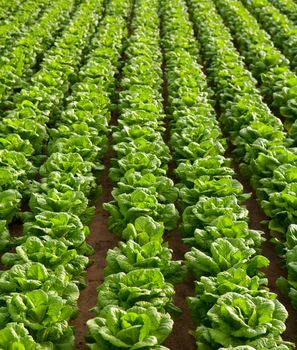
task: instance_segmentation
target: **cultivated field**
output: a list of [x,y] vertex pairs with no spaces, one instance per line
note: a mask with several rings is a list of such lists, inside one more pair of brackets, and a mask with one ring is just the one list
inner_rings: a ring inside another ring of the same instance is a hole
[[297,0],[132,0],[0,0],[0,349],[11,350],[196,350],[293,350],[297,340]]

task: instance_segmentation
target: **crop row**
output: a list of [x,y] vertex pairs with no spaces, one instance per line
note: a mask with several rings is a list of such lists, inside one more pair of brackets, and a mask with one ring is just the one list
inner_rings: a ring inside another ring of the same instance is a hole
[[244,66],[242,59],[232,44],[232,37],[224,25],[222,20],[218,14],[212,1],[206,0],[199,2],[194,0],[190,1],[194,22],[199,36],[204,59],[209,75],[209,80],[215,89],[221,113],[220,119],[226,130],[230,135],[230,139],[235,148],[234,153],[240,163],[241,170],[250,180],[257,193],[258,197],[261,201],[261,205],[266,215],[270,218],[269,227],[277,237],[275,239],[281,247],[288,270],[288,283],[283,279],[279,279],[279,284],[290,296],[294,305],[296,305],[296,290],[294,286],[296,279],[293,263],[296,249],[295,240],[295,228],[293,224],[295,220],[294,207],[296,188],[296,150],[287,146],[281,123],[269,110],[262,100],[256,87],[256,83]]
[[113,201],[103,206],[110,214],[108,228],[122,239],[116,248],[109,250],[106,258],[105,279],[98,289],[98,301],[95,310],[97,317],[88,321],[89,333],[87,337],[90,347],[105,349],[168,349],[160,346],[172,330],[173,322],[170,314],[174,314],[178,311],[171,301],[174,291],[172,283],[179,282],[185,270],[180,261],[172,261],[172,253],[163,241],[164,230],[170,230],[176,226],[178,214],[173,203],[177,198],[178,192],[173,183],[166,175],[170,156],[168,148],[163,140],[164,122],[164,114],[162,100],[162,55],[160,49],[160,34],[159,30],[158,1],[136,0],[134,15],[131,25],[132,32],[125,54],[126,60],[122,70],[122,77],[120,82],[118,123],[113,133],[113,146],[116,156],[112,161],[109,175],[115,186],[112,192]]
[[242,0],[242,2],[246,7],[257,19],[261,25],[269,34],[274,43],[284,54],[288,58],[293,69],[296,70],[297,66],[297,53],[296,49],[297,41],[297,28],[293,22],[284,15],[267,0]]
[[[84,242],[90,231],[85,225],[92,219],[93,208],[89,206],[89,200],[97,191],[97,177],[102,167],[100,161],[107,148],[108,123],[110,119],[109,105],[119,55],[122,45],[122,39],[127,33],[125,18],[129,15],[130,7],[129,2],[115,1],[106,4],[105,16],[90,44],[91,50],[84,65],[77,74],[77,82],[72,87],[72,93],[67,100],[67,104],[54,128],[50,129],[50,140],[47,148],[48,158],[39,170],[40,181],[34,181],[30,187],[31,192],[29,206],[32,211],[24,214],[25,222],[23,236],[17,240],[16,252],[3,254],[2,262],[10,268],[2,273],[0,278],[1,322],[0,340],[6,345],[5,341],[18,342],[28,349],[73,349],[74,345],[73,329],[69,325],[69,321],[77,312],[76,304],[79,294],[79,288],[84,286],[84,271],[88,264],[88,256],[93,250]],[[83,49],[82,40],[93,33],[102,10],[101,1],[94,0],[81,5],[80,15],[82,20],[73,35],[78,41],[71,40],[61,53],[68,51],[72,45],[79,47],[78,53]],[[68,60],[70,73],[72,62]],[[102,82],[102,91],[98,86]],[[96,68],[100,65],[101,71]]]
[[76,9],[74,0],[67,1],[63,0],[55,0],[49,4],[41,17],[21,36],[17,40],[6,46],[0,60],[0,93],[1,109],[11,109],[11,99],[13,99],[13,94],[19,89],[26,88],[29,84],[29,80],[34,72],[34,68],[38,61],[39,56],[43,54],[51,45],[55,41],[55,36],[71,19],[72,11]]
[[261,29],[257,21],[239,1],[221,0],[215,0],[214,2],[217,6],[217,8],[230,30],[240,51],[253,75],[258,81],[262,95],[264,96],[268,104],[283,117],[286,118],[286,126],[291,129],[288,135],[296,142],[296,124],[294,124],[296,117],[296,92],[295,86],[297,79],[296,74],[290,70],[289,62],[286,58],[273,44],[269,36],[265,31]]
[[13,40],[20,36],[30,28],[30,25],[34,24],[42,14],[48,5],[49,0],[43,0],[33,1],[34,0],[24,2],[20,5],[17,12],[0,24],[0,31],[1,35],[0,46],[1,53],[5,47],[11,44]]
[[249,195],[244,193],[242,186],[235,178],[234,172],[230,166],[230,160],[224,157],[226,144],[219,126],[211,97],[212,93],[207,85],[206,78],[197,62],[198,51],[191,24],[187,15],[187,9],[184,0],[173,1],[162,1],[164,21],[164,43],[169,100],[169,109],[172,117],[170,142],[178,165],[176,171],[179,181],[180,196],[179,201],[183,210],[182,227],[185,243],[189,244],[192,248],[185,256],[188,265],[197,279],[195,297],[189,298],[189,305],[192,311],[197,328],[195,333],[198,348],[204,350],[225,349],[290,349],[291,345],[282,341],[280,336],[285,328],[284,324],[287,314],[285,309],[276,298],[276,294],[269,292],[266,287],[267,281],[258,269],[268,264],[267,259],[257,254],[262,242],[262,233],[248,228],[248,212],[242,204]]
[[283,13],[287,16],[295,23],[297,23],[297,3],[293,0],[269,0],[272,5],[276,7]]

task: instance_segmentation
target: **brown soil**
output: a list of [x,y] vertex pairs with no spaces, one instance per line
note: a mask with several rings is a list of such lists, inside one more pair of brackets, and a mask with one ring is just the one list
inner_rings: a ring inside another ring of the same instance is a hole
[[285,340],[293,342],[297,345],[297,335],[296,331],[297,327],[297,311],[293,308],[289,299],[279,291],[276,285],[276,281],[278,277],[282,276],[286,277],[286,270],[282,266],[281,259],[276,255],[275,246],[269,241],[270,237],[269,230],[265,226],[261,225],[261,221],[266,220],[267,218],[258,203],[254,192],[248,182],[240,173],[238,165],[234,161],[233,166],[237,173],[237,177],[244,187],[245,192],[250,192],[253,196],[245,203],[250,214],[250,227],[253,229],[258,229],[264,231],[266,240],[262,246],[262,254],[270,260],[270,266],[264,270],[269,282],[268,286],[272,292],[278,294],[278,298],[285,306],[289,314],[289,316],[286,323],[287,329],[284,335]]
[[104,160],[105,169],[102,176],[102,193],[96,204],[96,214],[90,227],[91,233],[87,240],[89,244],[93,246],[95,253],[90,259],[93,263],[87,270],[87,288],[81,291],[78,302],[79,312],[78,316],[72,323],[76,331],[76,349],[81,350],[85,349],[85,336],[87,332],[86,321],[96,316],[95,313],[89,310],[96,305],[97,299],[96,289],[102,282],[104,278],[103,271],[106,264],[106,254],[108,249],[116,246],[118,240],[116,236],[110,233],[107,228],[108,217],[108,213],[103,210],[102,204],[111,200],[112,199],[111,195],[112,185],[108,177],[108,171],[112,152],[110,151],[106,156]]
[[[191,273],[188,273],[187,278],[184,282],[175,286],[176,293],[174,297],[174,301],[176,306],[180,307],[182,311],[182,315],[174,320],[174,324],[173,331],[167,339],[164,344],[167,347],[172,350],[194,350],[197,348],[194,337],[189,333],[195,329],[191,316],[190,311],[186,303],[186,297],[194,295],[194,278]],[[188,247],[183,244],[181,240],[180,232],[176,229],[170,233],[164,238],[168,241],[169,246],[173,251],[173,260],[184,260],[184,254],[188,251]]]
[[15,221],[9,225],[8,230],[9,228],[9,232],[12,237],[20,237],[22,234],[23,228],[23,224],[21,220],[17,220]]
[[[182,314],[174,320],[173,331],[164,343],[165,346],[172,350],[194,350],[197,348],[194,336],[189,333],[195,331],[195,328],[190,311],[186,302],[186,298],[195,294],[194,289],[194,283],[195,279],[191,272],[188,270],[187,278],[181,283],[175,286],[175,292],[174,301],[176,305],[182,310]],[[173,250],[173,260],[184,260],[184,255],[190,248],[183,243],[181,234],[178,228],[165,235],[164,240],[168,242],[168,246]],[[174,173],[175,165],[172,160],[168,165],[168,177],[172,179],[176,184],[177,180]],[[169,121],[167,118],[165,122],[166,129],[164,137],[166,143],[168,144],[170,137],[170,132]],[[164,84],[163,90],[165,98],[167,99],[167,84]],[[178,203],[176,203],[177,209],[178,207]]]

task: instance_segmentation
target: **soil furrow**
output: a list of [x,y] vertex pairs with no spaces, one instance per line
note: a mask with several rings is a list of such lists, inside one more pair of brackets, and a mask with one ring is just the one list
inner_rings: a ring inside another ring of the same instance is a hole
[[92,265],[87,270],[87,283],[88,287],[81,291],[78,302],[79,310],[79,315],[72,323],[76,330],[76,349],[81,350],[85,349],[85,341],[84,337],[87,330],[86,321],[96,316],[95,313],[89,310],[96,305],[97,299],[96,289],[102,282],[104,278],[103,271],[106,264],[106,254],[108,249],[114,247],[118,240],[116,236],[109,233],[107,228],[108,214],[102,209],[102,204],[111,200],[112,199],[111,195],[112,185],[108,176],[108,172],[112,155],[111,147],[103,162],[105,169],[102,176],[102,193],[100,197],[96,202],[96,214],[90,227],[91,233],[87,240],[87,242],[95,249],[95,254],[91,257]]
[[286,324],[287,328],[284,334],[285,339],[294,343],[297,344],[297,336],[296,332],[297,324],[297,311],[293,308],[289,299],[281,293],[276,284],[277,279],[282,276],[287,278],[287,272],[282,266],[281,259],[276,254],[275,248],[274,244],[270,242],[270,238],[271,238],[269,230],[264,227],[264,225],[261,225],[261,221],[268,220],[261,208],[256,199],[256,195],[248,181],[240,172],[238,163],[233,160],[233,167],[237,173],[237,178],[244,187],[245,192],[253,193],[252,194],[251,198],[246,201],[246,206],[249,211],[250,223],[250,228],[264,231],[266,240],[262,245],[262,254],[269,259],[270,263],[269,267],[264,269],[265,274],[268,279],[268,286],[271,291],[277,294],[279,300],[286,308],[289,315]]

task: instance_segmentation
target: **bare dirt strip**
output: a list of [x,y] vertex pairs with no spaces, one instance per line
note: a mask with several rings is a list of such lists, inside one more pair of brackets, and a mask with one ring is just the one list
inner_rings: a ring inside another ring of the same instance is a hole
[[117,237],[109,232],[107,228],[108,218],[108,213],[103,210],[102,205],[104,202],[108,202],[112,199],[111,195],[112,185],[108,176],[108,172],[110,165],[110,160],[112,156],[111,148],[106,155],[103,163],[105,167],[103,172],[101,181],[102,189],[102,193],[100,197],[96,202],[96,214],[90,227],[91,233],[87,240],[87,242],[95,249],[95,254],[89,258],[92,262],[92,264],[87,270],[87,288],[81,291],[78,302],[79,312],[78,316],[72,323],[76,330],[76,350],[81,350],[85,349],[85,336],[87,332],[86,321],[96,316],[95,313],[89,310],[97,304],[97,296],[96,289],[104,280],[103,270],[106,264],[106,254],[108,249],[115,247],[118,241]]
[[287,329],[284,335],[285,339],[294,343],[297,345],[297,311],[293,308],[289,299],[280,292],[276,285],[276,281],[278,277],[282,276],[286,277],[286,270],[282,266],[281,260],[276,254],[275,246],[269,241],[271,237],[268,229],[261,225],[261,221],[268,220],[258,203],[255,194],[247,180],[240,174],[239,168],[237,163],[233,161],[233,166],[237,174],[237,179],[241,182],[244,187],[245,192],[250,192],[253,196],[245,203],[250,214],[250,227],[253,229],[259,229],[265,232],[266,241],[262,245],[262,254],[267,257],[270,261],[269,267],[263,270],[267,276],[270,290],[278,295],[278,299],[284,304],[289,314],[289,316],[286,323]]
[[[173,331],[167,339],[164,344],[166,346],[171,350],[196,350],[197,348],[194,337],[188,332],[195,330],[194,324],[191,317],[190,311],[186,303],[186,298],[190,296],[194,296],[194,278],[192,274],[188,272],[186,280],[182,283],[175,286],[176,293],[174,297],[174,301],[176,306],[180,307],[182,311],[182,315],[174,320],[174,324]],[[173,260],[184,260],[184,255],[190,248],[183,244],[181,239],[181,235],[178,229],[175,230],[167,234],[164,238],[168,243],[169,247],[173,250]]]

